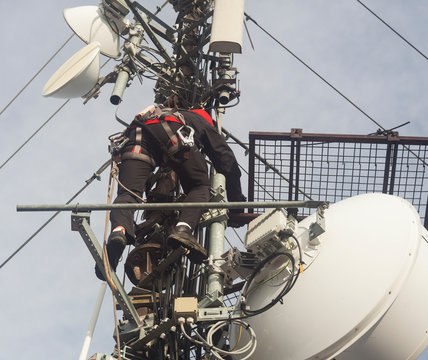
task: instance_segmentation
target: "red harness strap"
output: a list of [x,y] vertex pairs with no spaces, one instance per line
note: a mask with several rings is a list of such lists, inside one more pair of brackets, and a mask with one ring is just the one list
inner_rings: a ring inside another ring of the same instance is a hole
[[[206,111],[202,109],[195,109],[191,110],[187,110],[189,111],[197,114],[204,118],[210,125],[214,126],[212,119]],[[176,122],[180,124],[183,124],[180,120],[175,117],[171,116],[166,116],[165,115],[164,120],[169,121]],[[144,124],[148,124],[147,125],[160,122],[159,119],[155,118],[154,119],[150,119],[145,121]]]
[[[174,117],[170,116],[166,116],[165,115],[164,120],[174,122],[181,124],[183,123],[178,119]],[[153,124],[154,123],[158,123],[160,122],[159,119],[155,118],[156,119],[150,119],[145,121],[144,124],[145,125]]]

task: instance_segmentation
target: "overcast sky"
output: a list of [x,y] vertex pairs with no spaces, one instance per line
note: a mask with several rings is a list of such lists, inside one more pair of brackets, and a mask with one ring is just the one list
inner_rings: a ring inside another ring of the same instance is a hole
[[[428,136],[428,101],[428,62],[365,9],[356,0],[278,0],[264,1],[246,0],[246,12],[386,129],[411,121],[399,131],[402,136]],[[93,261],[78,233],[70,230],[70,213],[62,213],[11,261],[0,270],[2,327],[1,335],[2,359],[55,359],[70,360],[78,357],[100,285],[93,272]],[[3,236],[0,263],[5,259],[50,217],[52,213],[16,213],[16,204],[64,204],[109,157],[107,136],[123,129],[114,119],[115,107],[109,103],[112,86],[106,85],[98,99],[83,105],[81,99],[73,99],[8,163],[0,171],[0,221]],[[243,54],[235,56],[235,65],[238,69],[242,95],[239,106],[228,110],[224,119],[224,126],[242,140],[247,141],[249,131],[288,131],[292,128],[302,128],[304,132],[365,134],[376,132],[378,127],[261,31],[253,23],[247,22],[255,48],[253,52],[245,34]],[[63,8],[84,5],[97,5],[96,1],[85,3],[68,0],[0,1],[2,54],[1,61],[0,110],[4,107],[72,33],[62,16]],[[84,45],[76,36],[0,117],[0,163],[4,162],[24,141],[64,103],[62,99],[42,98],[41,89],[57,68]],[[424,53],[428,55],[428,0],[366,0],[366,4]],[[142,86],[137,81],[126,91],[124,101],[118,110],[119,116],[130,121],[134,114],[153,101],[153,83],[145,79]],[[89,355],[98,352],[111,353],[113,346],[112,298],[108,292]],[[95,182],[77,199],[81,203],[106,203],[107,177],[105,173],[101,182]],[[92,225],[100,242],[103,236],[104,214],[94,213],[91,217]],[[247,167],[247,158],[235,147],[243,166]],[[114,64],[111,60],[103,71],[103,75],[112,70]],[[158,3],[150,2],[144,5],[153,10]],[[419,358],[428,359],[428,353]]]

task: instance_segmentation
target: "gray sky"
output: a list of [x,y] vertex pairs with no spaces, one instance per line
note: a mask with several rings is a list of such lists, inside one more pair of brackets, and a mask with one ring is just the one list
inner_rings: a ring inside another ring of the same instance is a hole
[[[381,23],[355,0],[288,0],[262,1],[246,0],[246,12],[384,127],[388,129],[409,121],[409,125],[399,130],[402,136],[428,136],[428,125],[425,118],[428,111],[428,62]],[[0,284],[2,291],[0,306],[4,325],[0,342],[5,358],[24,359],[44,359],[48,358],[77,359],[97,295],[99,283],[93,272],[93,261],[78,233],[70,231],[70,213],[62,213],[10,262],[0,270]],[[109,102],[112,86],[106,85],[98,99],[83,105],[81,99],[74,99],[0,171],[0,221],[3,231],[1,262],[31,235],[52,214],[48,213],[16,213],[16,204],[42,204],[65,203],[108,158],[107,136],[123,129],[114,119],[115,108]],[[249,131],[287,131],[297,127],[306,132],[367,134],[377,131],[378,127],[257,28],[248,21],[255,52],[245,36],[243,54],[235,56],[242,94],[239,106],[228,110],[224,119],[224,126],[242,140],[247,141]],[[63,8],[84,5],[96,5],[97,1],[85,3],[61,0],[37,2],[24,0],[19,2],[5,1],[0,3],[3,20],[0,24],[3,53],[1,61],[3,74],[0,89],[0,109],[12,98],[72,33],[62,16]],[[24,92],[0,117],[0,164],[5,161],[65,100],[44,98],[40,95],[42,88],[54,71],[84,44],[75,36],[72,40]],[[428,0],[367,0],[366,4],[424,53],[428,55]],[[117,114],[128,120],[153,100],[153,82],[144,79],[142,87],[137,81],[127,91]],[[112,299],[107,294],[90,353],[100,352],[111,353],[113,346]],[[106,203],[107,175],[103,175],[101,182],[95,182],[77,199],[81,203]],[[94,213],[90,218],[98,239],[103,238],[104,214]],[[241,163],[246,167],[248,161],[236,147]],[[111,60],[102,73],[110,72],[114,65]],[[158,3],[151,2],[145,6],[153,9]],[[428,353],[419,358],[428,359]]]

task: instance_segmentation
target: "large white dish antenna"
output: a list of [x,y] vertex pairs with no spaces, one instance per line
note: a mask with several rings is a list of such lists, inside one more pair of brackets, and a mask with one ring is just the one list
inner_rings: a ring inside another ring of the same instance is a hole
[[[325,211],[326,232],[318,237],[323,246],[316,259],[300,276],[293,289],[285,296],[283,305],[277,305],[262,314],[247,320],[256,332],[258,344],[253,360],[271,359],[304,360],[322,359],[353,360],[391,360],[416,359],[428,343],[428,311],[426,307],[428,300],[427,268],[428,254],[427,231],[421,226],[419,216],[411,204],[400,198],[382,194],[368,194],[351,198],[334,204]],[[279,292],[278,287],[270,287],[268,282],[249,295],[247,301],[252,310],[259,309],[271,301]],[[308,227],[316,218],[312,215],[299,223],[299,232]],[[231,345],[238,341],[239,329],[232,329]]]
[[428,261],[428,231],[423,227],[422,234],[421,244],[417,258],[409,278],[404,285],[395,301],[382,318],[360,339],[349,348],[334,358],[337,360],[377,360],[381,359],[395,360],[406,359],[408,360],[417,359],[428,345],[428,317],[427,313],[428,295],[428,283],[427,279],[428,271],[427,267]]
[[119,36],[111,27],[105,18],[98,6],[79,6],[81,7],[67,8],[62,11],[67,23],[74,32],[87,44],[98,41],[100,44],[100,49],[102,54],[113,58],[117,58],[120,56],[119,45],[120,45]]
[[98,42],[87,45],[68,60],[53,74],[44,87],[41,94],[46,97],[71,98],[81,97],[91,90],[95,85],[99,77],[100,67],[99,53],[100,53],[99,43]]

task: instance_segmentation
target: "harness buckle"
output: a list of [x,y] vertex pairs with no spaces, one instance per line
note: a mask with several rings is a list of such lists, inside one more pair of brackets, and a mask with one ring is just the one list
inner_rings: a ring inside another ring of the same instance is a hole
[[109,151],[112,155],[116,155],[120,154],[121,151],[125,145],[129,142],[129,138],[125,137],[122,137],[118,138],[112,139],[111,143],[109,146]]
[[184,119],[184,117],[181,113],[177,111],[176,113],[175,111],[172,115],[178,119],[179,121],[185,125],[186,125],[186,123]]

